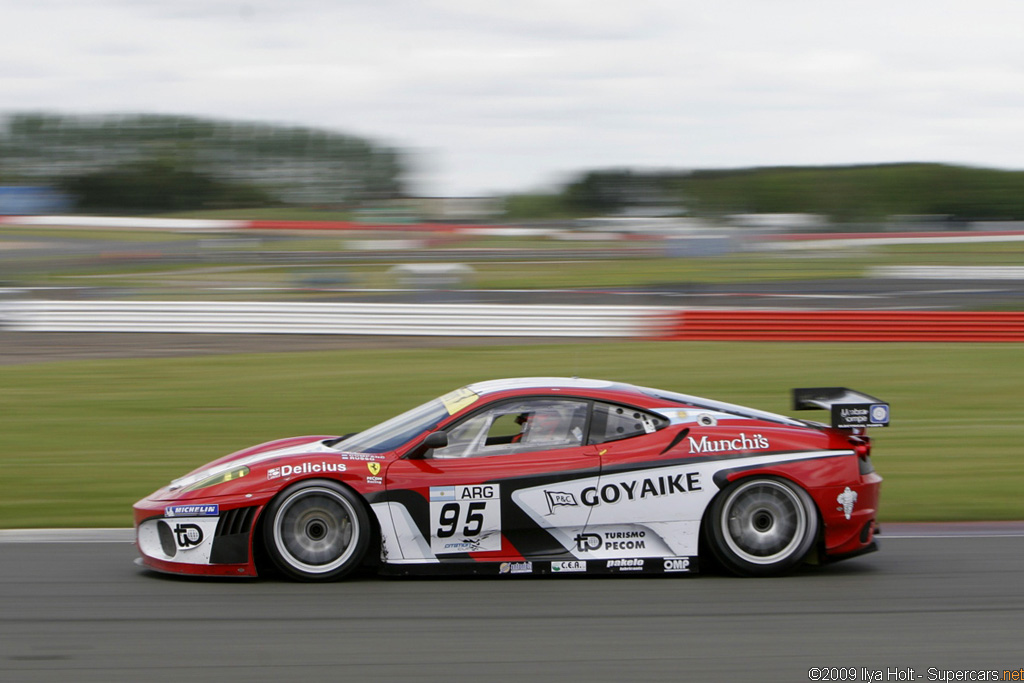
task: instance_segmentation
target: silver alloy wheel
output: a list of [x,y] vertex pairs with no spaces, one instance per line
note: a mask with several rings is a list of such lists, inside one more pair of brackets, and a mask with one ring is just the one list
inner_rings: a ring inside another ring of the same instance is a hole
[[360,531],[357,513],[352,503],[337,491],[326,487],[314,486],[296,490],[280,503],[272,520],[274,545],[284,561],[294,569],[310,575],[326,574],[344,565],[356,551],[359,544]]
[[758,479],[738,486],[725,500],[720,521],[722,537],[730,550],[741,560],[758,565],[769,565],[784,561],[805,547],[809,523],[809,513],[803,499],[791,486],[775,479]]

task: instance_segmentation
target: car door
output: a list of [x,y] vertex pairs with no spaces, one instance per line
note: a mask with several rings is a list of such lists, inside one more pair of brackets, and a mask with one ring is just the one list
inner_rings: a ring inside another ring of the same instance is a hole
[[596,482],[601,468],[596,446],[586,444],[590,401],[572,398],[526,397],[495,401],[448,425],[449,445],[422,458],[397,460],[388,469],[386,487],[398,535],[402,560],[454,561],[553,558],[572,559],[570,550],[586,526],[589,509],[581,503],[582,489]]
[[716,489],[700,466],[681,458],[673,447],[687,433],[669,425],[666,419],[654,413],[626,406],[599,402],[594,405],[590,439],[598,448],[602,463],[602,471],[597,486],[584,491],[584,503],[592,510],[580,550],[582,559],[605,559],[623,569],[644,569],[644,558],[665,558],[665,571],[686,571],[694,568],[702,513]]

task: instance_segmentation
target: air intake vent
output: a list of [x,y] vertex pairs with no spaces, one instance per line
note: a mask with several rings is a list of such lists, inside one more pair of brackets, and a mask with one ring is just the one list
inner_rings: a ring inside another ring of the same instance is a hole
[[249,561],[250,533],[256,514],[257,507],[248,507],[229,510],[222,513],[214,537],[210,558],[210,562],[214,564],[242,564]]
[[158,535],[162,550],[167,557],[174,557],[177,551],[173,533],[169,525],[161,519],[157,524]]
[[251,527],[255,514],[256,507],[249,507],[233,509],[223,512],[219,521],[215,534],[216,537],[229,536],[248,533]]

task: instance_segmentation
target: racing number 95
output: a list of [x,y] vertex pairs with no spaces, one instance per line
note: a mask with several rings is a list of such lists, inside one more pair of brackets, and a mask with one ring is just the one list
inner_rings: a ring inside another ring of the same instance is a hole
[[431,550],[435,555],[442,554],[497,551],[502,549],[501,508],[500,486],[496,484],[480,484],[476,485],[451,485],[430,488],[430,540]]
[[[439,516],[439,525],[435,533],[438,538],[449,538],[454,536],[462,518],[462,504],[458,502],[450,502],[444,504],[441,508]],[[465,536],[469,537],[479,535],[483,528],[484,520],[484,512],[487,504],[483,501],[474,501],[467,504],[466,509],[465,522],[461,532]]]

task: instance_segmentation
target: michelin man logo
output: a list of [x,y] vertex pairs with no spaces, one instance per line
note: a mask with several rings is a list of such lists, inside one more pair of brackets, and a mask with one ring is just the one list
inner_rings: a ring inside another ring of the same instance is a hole
[[842,510],[847,520],[851,518],[854,507],[858,497],[857,493],[847,486],[843,492],[837,496],[837,501],[842,506],[836,509],[838,510]]

